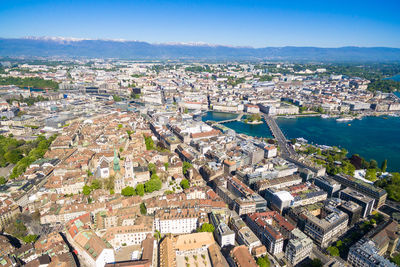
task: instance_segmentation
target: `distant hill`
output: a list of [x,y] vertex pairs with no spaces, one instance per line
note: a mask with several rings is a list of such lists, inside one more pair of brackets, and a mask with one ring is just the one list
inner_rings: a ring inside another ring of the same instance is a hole
[[240,47],[234,47],[218,45],[196,44],[151,44],[146,42],[134,41],[104,40],[86,40],[50,37],[46,37],[40,38],[33,37],[29,38],[24,38],[12,39],[0,38],[0,56],[52,57],[54,56],[69,57],[102,58],[137,59],[163,59],[230,60],[276,60],[299,61],[334,61],[338,62],[363,61],[379,62],[394,61],[400,61],[400,48],[376,47],[367,48],[365,47],[351,47],[329,48],[307,47],[268,47],[262,48]]

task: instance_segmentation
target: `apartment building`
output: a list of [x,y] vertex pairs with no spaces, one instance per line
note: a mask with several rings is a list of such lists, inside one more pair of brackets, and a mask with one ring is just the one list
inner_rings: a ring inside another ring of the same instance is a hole
[[158,210],[155,212],[154,225],[154,229],[158,231],[163,234],[168,233],[177,234],[190,233],[196,230],[201,224],[207,220],[207,213],[193,208],[179,208],[175,209]]
[[280,214],[275,211],[271,212],[254,213],[246,215],[246,221],[251,230],[257,235],[270,253],[275,254],[281,253],[283,250],[283,245],[284,239],[289,239],[290,233],[296,228],[284,218]]
[[[347,229],[348,219],[348,215],[342,211],[332,206],[328,205],[318,210],[316,210],[312,213],[306,209],[303,213],[302,211],[302,216],[305,217],[305,221],[304,232],[315,241],[318,245],[322,247],[326,247],[337,237],[344,233]],[[317,211],[320,214],[315,215]]]
[[291,265],[295,266],[306,258],[311,255],[313,245],[313,241],[297,228],[296,228],[290,233],[290,237],[288,243],[286,247],[285,256]]
[[235,234],[226,224],[221,218],[219,215],[212,212],[210,215],[210,221],[213,225],[215,229],[214,231],[214,235],[216,240],[221,247],[227,246],[230,245],[235,245]]
[[397,265],[384,258],[384,257],[378,254],[378,250],[375,243],[369,239],[363,238],[350,248],[347,260],[352,266],[357,267],[396,267]]

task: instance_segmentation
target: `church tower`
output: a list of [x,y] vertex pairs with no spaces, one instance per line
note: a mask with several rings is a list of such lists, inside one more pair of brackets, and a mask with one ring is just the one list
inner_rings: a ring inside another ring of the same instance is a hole
[[133,178],[134,174],[133,169],[133,163],[131,159],[132,158],[128,156],[125,161],[124,163],[125,173],[125,178]]

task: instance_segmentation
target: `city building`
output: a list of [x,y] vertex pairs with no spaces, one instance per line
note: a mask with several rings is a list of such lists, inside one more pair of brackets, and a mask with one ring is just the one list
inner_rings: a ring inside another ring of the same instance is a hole
[[313,242],[313,241],[297,228],[296,228],[292,231],[291,231],[288,243],[286,247],[285,256],[289,263],[293,266],[295,266],[306,258],[310,256],[312,252]]
[[396,267],[397,265],[384,258],[383,256],[379,255],[377,250],[376,245],[373,241],[366,239],[361,239],[361,240],[351,247],[350,247],[348,255],[347,260],[352,266],[359,267]]
[[361,217],[364,218],[370,215],[373,209],[374,205],[375,199],[369,197],[350,188],[342,189],[339,193],[339,198],[343,200],[350,201],[354,201],[352,202],[356,203],[362,207],[362,210]]
[[235,232],[232,231],[221,218],[219,214],[215,214],[213,211],[211,214],[210,212],[210,221],[213,225],[215,229],[214,231],[214,235],[216,240],[220,246],[220,247],[224,247],[230,245],[235,245]]
[[385,202],[387,197],[387,193],[385,190],[367,183],[348,175],[343,174],[339,174],[332,177],[332,178],[344,186],[349,187],[365,195],[374,199],[375,199],[374,208],[378,208],[382,206]]
[[258,266],[256,262],[248,250],[244,245],[240,246],[237,246],[231,250],[230,255],[231,260],[232,258],[232,266],[243,267],[256,267]]
[[347,230],[348,218],[347,214],[332,206],[326,205],[325,207],[314,210],[312,213],[305,209],[301,212],[301,216],[305,217],[304,232],[320,246],[323,247],[328,247],[330,243]]
[[206,220],[207,216],[206,212],[199,211],[193,208],[178,208],[174,209],[157,210],[155,213],[154,224],[154,229],[158,231],[162,234],[170,233],[173,234],[177,234],[190,233],[194,231]]
[[321,176],[323,177],[318,177],[314,178],[314,184],[328,193],[328,198],[334,197],[338,197],[336,193],[340,190],[341,186],[340,184],[331,178],[326,176]]
[[246,221],[251,230],[259,237],[261,241],[266,247],[268,251],[274,255],[283,252],[283,247],[284,239],[288,239],[291,232],[296,228],[278,213],[275,211],[270,212],[254,213],[246,215]]

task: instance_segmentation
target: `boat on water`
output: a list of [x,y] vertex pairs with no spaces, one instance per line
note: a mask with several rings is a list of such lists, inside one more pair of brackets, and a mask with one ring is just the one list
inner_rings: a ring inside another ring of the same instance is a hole
[[285,118],[291,119],[296,118],[296,116],[285,116]]
[[325,114],[321,115],[321,118],[325,119],[332,118],[328,115]]
[[338,122],[344,122],[351,121],[354,119],[350,117],[342,117],[335,120]]

